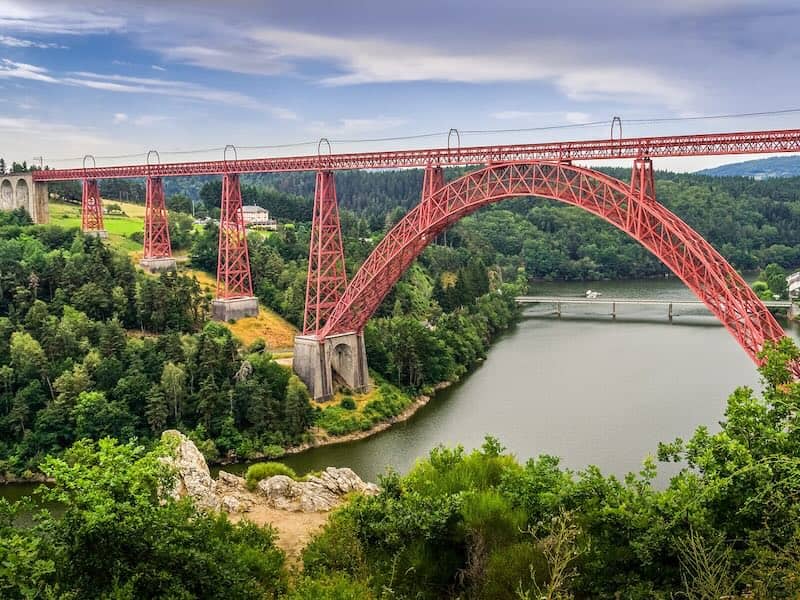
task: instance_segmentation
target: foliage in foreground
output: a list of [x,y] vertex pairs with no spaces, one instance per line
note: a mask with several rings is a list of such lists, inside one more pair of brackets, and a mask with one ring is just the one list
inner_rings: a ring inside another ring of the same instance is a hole
[[14,525],[15,508],[0,500],[0,596],[4,598],[108,598],[121,599],[152,598],[204,598],[259,599],[276,597],[287,589],[283,553],[274,547],[274,531],[247,523],[233,524],[224,516],[197,511],[190,501],[165,498],[161,490],[170,489],[169,471],[159,459],[164,450],[147,451],[132,444],[120,445],[108,438],[99,442],[79,441],[61,459],[49,458],[43,465],[43,471],[55,480],[52,487],[41,492],[46,500],[57,503],[63,513],[57,516],[46,510],[36,517],[35,525],[23,528]]
[[358,498],[337,513],[303,553],[306,575],[316,578],[342,577],[368,585],[377,598],[388,590],[397,597],[429,598],[456,597],[485,598],[717,598],[749,591],[753,598],[797,597],[800,592],[800,497],[800,383],[793,381],[787,365],[800,359],[800,350],[786,339],[768,348],[761,371],[764,381],[763,399],[745,387],[732,394],[719,432],[700,426],[690,440],[660,445],[658,458],[686,465],[663,490],[652,485],[657,471],[653,459],[647,459],[641,472],[621,479],[602,475],[595,466],[579,472],[562,469],[557,458],[544,456],[521,465],[489,437],[481,450],[437,448],[404,477],[390,475],[382,480],[383,492],[374,498]]
[[0,595],[4,598],[253,598],[446,598],[526,599],[531,598],[696,598],[747,597],[755,600],[796,597],[800,594],[800,500],[800,386],[787,366],[800,359],[800,350],[788,339],[768,347],[760,370],[764,380],[763,399],[744,387],[732,393],[719,432],[700,426],[690,440],[660,445],[658,458],[686,465],[663,489],[654,487],[655,462],[648,458],[641,472],[621,479],[602,475],[594,466],[578,472],[561,469],[557,458],[543,456],[521,465],[491,437],[475,452],[439,447],[404,476],[386,475],[380,495],[354,498],[332,516],[326,527],[303,551],[304,573],[288,584],[282,553],[274,548],[274,532],[248,524],[233,525],[224,517],[198,512],[188,500],[160,499],[159,490],[168,489],[166,468],[158,458],[163,453],[108,440],[78,442],[61,458],[47,458],[42,468],[56,483],[43,497],[62,506],[59,518],[44,510],[31,527],[19,525],[19,507],[0,501]]

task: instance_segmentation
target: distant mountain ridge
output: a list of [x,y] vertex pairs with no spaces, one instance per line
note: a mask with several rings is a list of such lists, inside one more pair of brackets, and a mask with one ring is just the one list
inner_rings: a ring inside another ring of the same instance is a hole
[[793,177],[800,176],[800,156],[794,155],[751,160],[724,165],[718,167],[697,171],[697,174],[715,176],[743,176],[758,179]]

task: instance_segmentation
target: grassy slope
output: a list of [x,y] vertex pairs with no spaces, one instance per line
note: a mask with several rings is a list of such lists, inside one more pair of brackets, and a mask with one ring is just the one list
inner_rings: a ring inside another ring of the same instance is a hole
[[[236,337],[246,345],[250,345],[259,338],[264,339],[269,349],[282,350],[293,350],[294,338],[298,330],[290,323],[273,311],[262,306],[258,316],[240,319],[233,323],[226,324]],[[195,276],[199,281],[204,292],[215,293],[216,279],[204,271],[185,269],[184,273]]]

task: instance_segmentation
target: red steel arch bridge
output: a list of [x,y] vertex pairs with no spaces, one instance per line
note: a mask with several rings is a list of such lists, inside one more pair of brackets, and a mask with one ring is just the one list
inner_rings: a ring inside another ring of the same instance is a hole
[[[74,169],[35,171],[32,179],[40,185],[53,181],[83,180],[82,221],[84,233],[104,236],[99,178],[145,178],[147,192],[143,265],[153,269],[173,267],[168,229],[168,215],[164,205],[163,177],[217,175],[223,177],[215,317],[225,320],[257,312],[257,302],[253,296],[239,179],[242,173],[316,171],[316,181],[303,332],[295,341],[294,368],[317,399],[332,395],[334,373],[357,390],[369,385],[362,329],[385,296],[423,249],[452,223],[486,205],[512,197],[539,196],[581,207],[626,232],[666,264],[714,314],[755,362],[766,340],[776,340],[785,335],[780,325],[731,265],[700,235],[656,200],[652,159],[666,157],[800,153],[800,129],[671,136],[602,139],[579,141],[461,147],[459,143],[438,148],[376,152],[344,153],[322,152],[323,139],[316,154],[290,157],[227,160],[207,161],[99,167],[90,166]],[[345,270],[334,175],[336,170],[418,168],[426,169],[420,203],[392,228],[348,283]],[[632,180],[624,182],[589,168],[575,165],[573,161],[633,160]],[[476,170],[445,184],[443,167],[472,165]]]

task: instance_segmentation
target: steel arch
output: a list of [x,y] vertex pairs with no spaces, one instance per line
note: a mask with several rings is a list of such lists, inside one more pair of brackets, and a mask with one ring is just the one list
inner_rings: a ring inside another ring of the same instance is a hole
[[486,205],[515,196],[535,196],[549,198],[582,208],[616,226],[646,247],[678,276],[724,325],[755,362],[765,340],[777,340],[784,335],[782,328],[742,278],[710,244],[679,218],[653,199],[652,187],[636,181],[649,175],[642,169],[652,169],[648,159],[635,166],[632,186],[602,173],[562,162],[510,162],[491,165],[457,179],[425,198],[389,231],[360,268],[317,336],[322,339],[332,334],[361,330],[389,291],[413,261],[439,233],[452,223]]

